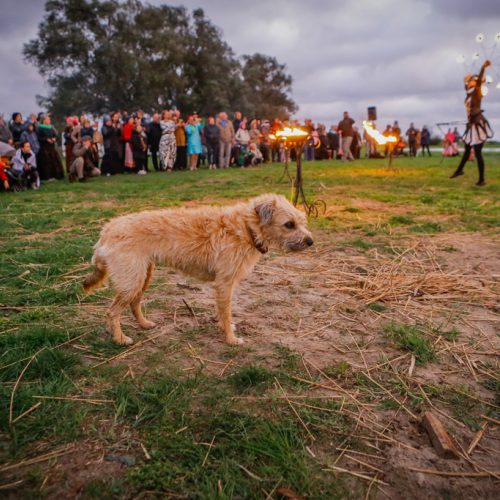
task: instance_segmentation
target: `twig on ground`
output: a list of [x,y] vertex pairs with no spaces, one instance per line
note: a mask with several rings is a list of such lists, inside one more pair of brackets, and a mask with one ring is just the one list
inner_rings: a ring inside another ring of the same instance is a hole
[[14,385],[13,389],[11,393],[9,409],[9,426],[12,426],[13,422],[13,411],[14,397],[18,386],[24,374],[37,355],[46,349],[46,345],[40,349],[34,354],[30,358],[28,362],[25,366],[21,372]]

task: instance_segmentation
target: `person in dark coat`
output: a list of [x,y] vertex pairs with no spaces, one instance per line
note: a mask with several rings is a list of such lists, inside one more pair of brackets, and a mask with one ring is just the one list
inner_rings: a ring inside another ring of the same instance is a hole
[[49,115],[42,116],[42,118],[37,130],[38,139],[40,144],[40,150],[37,159],[38,172],[41,180],[60,179],[64,179],[64,171],[61,159],[57,149],[57,134],[54,128],[51,124],[51,119]]
[[121,125],[119,113],[115,113],[111,116],[105,115],[103,119],[103,126],[101,130],[103,138],[104,155],[103,155],[101,167],[102,174],[108,176],[118,174],[123,172],[122,148],[120,140],[121,136]]
[[409,128],[406,132],[406,136],[408,137],[409,153],[410,156],[415,157],[417,152],[417,142],[418,130],[415,128],[413,123],[411,123]]
[[429,147],[430,145],[430,133],[427,127],[425,125],[422,129],[420,142],[422,150],[422,156],[425,156],[425,151],[427,150],[428,155],[430,158],[431,154]]
[[25,122],[25,129],[21,135],[21,144],[25,142],[29,142],[30,144],[31,150],[36,157],[40,150],[40,146],[37,135],[34,128],[34,124],[30,122]]
[[338,157],[339,145],[339,138],[336,127],[332,125],[328,133],[327,132],[328,145],[328,149],[331,150],[331,159],[334,159]]
[[203,130],[205,142],[207,149],[207,155],[208,159],[209,169],[216,169],[218,161],[219,155],[219,149],[220,133],[219,128],[215,123],[215,119],[212,115],[207,119],[207,123]]
[[146,135],[139,121],[133,129],[132,134],[130,141],[135,167],[134,171],[138,174],[143,175],[147,173],[147,158],[148,160],[147,152],[148,148]]
[[159,171],[160,167],[158,159],[159,146],[162,134],[162,129],[160,123],[160,113],[154,113],[151,122],[148,127],[147,132],[147,137],[151,154],[153,166],[155,171]]
[[21,113],[16,112],[12,114],[12,119],[9,124],[9,128],[11,132],[13,140],[13,143],[16,149],[20,148],[21,135],[24,130],[23,119]]

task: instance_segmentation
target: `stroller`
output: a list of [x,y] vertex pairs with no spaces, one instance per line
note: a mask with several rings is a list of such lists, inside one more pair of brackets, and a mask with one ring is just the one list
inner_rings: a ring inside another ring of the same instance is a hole
[[11,191],[18,192],[26,190],[28,187],[28,178],[24,172],[19,172],[21,173],[15,171],[11,168],[5,171],[9,181]]

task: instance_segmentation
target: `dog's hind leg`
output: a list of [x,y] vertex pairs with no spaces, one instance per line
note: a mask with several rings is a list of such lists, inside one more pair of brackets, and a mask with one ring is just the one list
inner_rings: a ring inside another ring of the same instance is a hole
[[108,328],[112,334],[114,343],[125,345],[133,344],[133,340],[123,333],[120,323],[120,318],[122,313],[132,301],[127,294],[118,293],[108,311]]
[[154,264],[150,263],[148,267],[147,272],[146,278],[143,286],[141,290],[134,298],[130,304],[131,309],[133,314],[141,327],[145,329],[150,329],[155,327],[157,325],[155,323],[146,319],[143,314],[141,306],[144,291],[146,290],[149,285],[151,281],[154,268]]
[[243,344],[243,340],[235,336],[235,334],[232,322],[232,297],[235,285],[234,282],[220,282],[215,284],[217,311],[219,327],[222,330],[226,337],[226,342],[231,345]]

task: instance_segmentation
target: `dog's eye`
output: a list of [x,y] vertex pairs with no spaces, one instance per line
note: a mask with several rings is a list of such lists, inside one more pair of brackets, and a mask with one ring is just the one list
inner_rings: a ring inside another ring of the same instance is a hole
[[294,229],[295,227],[295,223],[292,221],[287,221],[284,225],[286,228],[290,229]]

